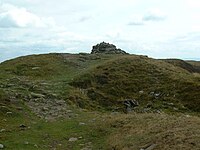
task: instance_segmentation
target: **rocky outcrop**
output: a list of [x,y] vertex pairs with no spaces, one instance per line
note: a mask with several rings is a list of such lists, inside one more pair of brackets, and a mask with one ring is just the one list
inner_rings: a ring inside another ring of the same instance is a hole
[[127,113],[132,111],[132,109],[133,109],[138,106],[139,106],[138,100],[137,102],[135,99],[125,99],[124,102],[123,102],[126,109],[126,111]]
[[98,44],[94,46],[93,46],[91,54],[101,53],[112,54],[129,54],[124,51],[120,49],[116,48],[116,46],[115,45],[104,42],[103,42],[99,44]]

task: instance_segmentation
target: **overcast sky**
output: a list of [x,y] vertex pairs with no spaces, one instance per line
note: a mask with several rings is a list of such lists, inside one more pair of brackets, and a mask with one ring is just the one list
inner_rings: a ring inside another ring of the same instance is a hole
[[119,48],[133,54],[142,54],[157,58],[200,58],[200,0],[102,0],[100,1],[90,0],[19,0],[0,0],[0,62],[18,56],[33,54],[55,52],[75,53],[82,52],[90,52],[93,45],[103,41],[115,44]]

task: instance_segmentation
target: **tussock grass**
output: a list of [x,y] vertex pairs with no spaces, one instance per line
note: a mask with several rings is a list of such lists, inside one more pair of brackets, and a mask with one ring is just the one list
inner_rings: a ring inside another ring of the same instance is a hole
[[[78,150],[82,148],[124,150],[146,148],[154,144],[156,145],[155,150],[181,149],[199,149],[200,137],[200,120],[198,116],[200,109],[200,82],[199,73],[188,71],[187,65],[182,61],[177,61],[181,64],[175,64],[142,56],[131,55],[87,54],[47,54],[43,55],[34,55],[22,57],[4,62],[0,64],[0,131],[0,142],[5,145],[6,149],[39,149],[43,150],[48,149],[57,149]],[[27,104],[31,97],[31,93],[42,95],[47,99],[64,100],[72,111],[74,117],[66,119],[59,119],[52,121],[40,119],[31,111]],[[148,106],[153,110],[160,110],[161,114],[151,113],[122,114],[124,107],[122,101],[127,98],[136,99],[140,105],[134,110],[139,112]],[[75,142],[71,142],[67,141],[72,137],[80,138]],[[189,116],[184,114],[196,112],[197,116]],[[20,124],[25,124],[25,129],[19,128]],[[156,97],[150,93],[160,94]],[[197,62],[195,62],[195,68],[197,68]],[[110,114],[110,110],[115,112]],[[188,62],[194,66],[194,63]],[[80,125],[83,121],[84,125]]]
[[113,131],[110,135],[107,140],[107,149],[124,150],[136,150],[146,148],[151,145],[156,144],[155,150],[159,150],[161,149],[166,150],[173,149],[171,150],[181,149],[188,150],[193,149],[197,150],[200,146],[200,118],[196,117],[181,115],[176,116],[164,114],[153,114],[131,114],[127,115],[109,116],[106,122],[104,122],[102,128],[106,128],[110,127]]

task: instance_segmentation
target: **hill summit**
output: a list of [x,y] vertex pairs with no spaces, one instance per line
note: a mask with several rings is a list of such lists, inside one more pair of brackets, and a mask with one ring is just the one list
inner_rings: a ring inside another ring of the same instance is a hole
[[93,46],[91,54],[101,53],[112,54],[129,54],[124,51],[120,49],[116,48],[116,46],[115,45],[104,42],[101,42],[101,43],[94,46]]

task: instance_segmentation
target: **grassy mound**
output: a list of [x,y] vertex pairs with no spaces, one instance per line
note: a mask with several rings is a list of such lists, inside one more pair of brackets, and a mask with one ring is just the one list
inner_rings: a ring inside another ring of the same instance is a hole
[[122,101],[125,99],[134,99],[138,100],[142,107],[147,107],[150,105],[156,109],[169,108],[165,104],[173,103],[175,109],[184,109],[185,106],[192,110],[199,111],[200,101],[199,102],[200,93],[198,93],[200,86],[198,80],[192,74],[185,70],[165,62],[165,61],[150,59],[145,57],[137,56],[117,56],[111,59],[110,59],[90,70],[84,74],[74,79],[70,84],[78,88],[82,89],[86,91],[87,95],[91,100],[99,103],[102,107],[110,109],[116,109],[122,107]]
[[[198,116],[200,109],[200,74],[190,67],[198,68],[198,62],[186,62],[179,60],[175,64],[169,61],[152,59],[144,56],[131,55],[109,54],[82,54],[56,54],[34,55],[22,57],[7,61],[0,64],[0,140],[6,149],[43,149],[67,149],[71,150],[88,149],[111,149],[115,150],[142,149],[148,149],[154,147],[154,149],[198,149],[200,145],[199,129],[200,121]],[[139,102],[139,106],[134,109],[134,112],[127,114],[122,113],[124,106],[123,101],[126,99],[134,99]],[[71,138],[76,140],[70,141]],[[107,111],[111,110],[115,112]]]

